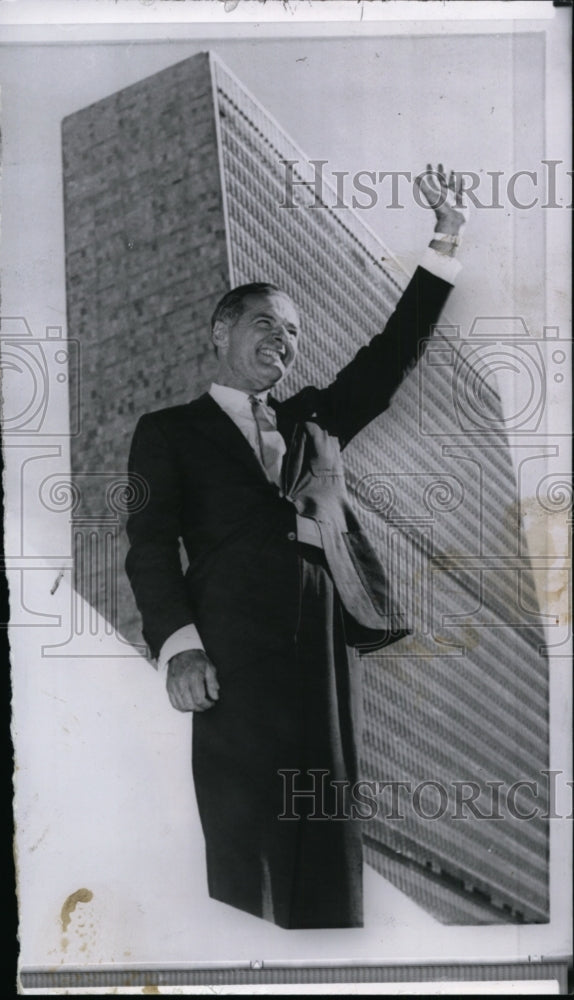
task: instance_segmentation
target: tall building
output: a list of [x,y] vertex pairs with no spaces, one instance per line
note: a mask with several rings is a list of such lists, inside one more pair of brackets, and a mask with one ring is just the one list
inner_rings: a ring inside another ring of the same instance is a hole
[[[348,481],[360,515],[379,549],[398,597],[416,623],[413,636],[364,659],[366,736],[363,767],[369,803],[363,810],[366,859],[378,871],[445,923],[542,922],[548,920],[548,831],[544,774],[548,755],[548,679],[540,614],[524,539],[500,401],[487,376],[492,332],[479,320],[468,338],[445,321],[435,330],[422,361],[401,387],[389,409],[347,448]],[[207,53],[187,59],[68,117],[63,126],[69,336],[81,343],[81,423],[71,447],[76,499],[73,517],[78,590],[127,641],[140,642],[138,617],[122,570],[126,550],[121,518],[126,504],[125,465],[136,418],[152,409],[187,401],[207,387],[215,367],[207,328],[214,303],[231,286],[256,279],[279,283],[299,305],[306,334],[290,393],[308,382],[323,384],[384,324],[407,281],[390,252],[350,208],[335,207],[336,197],[290,138],[218,59]]]

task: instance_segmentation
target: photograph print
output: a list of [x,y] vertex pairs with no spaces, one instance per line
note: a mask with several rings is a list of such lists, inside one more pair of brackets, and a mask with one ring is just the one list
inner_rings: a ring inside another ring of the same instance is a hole
[[[571,189],[563,143],[548,104],[548,81],[566,86],[563,29],[570,12],[549,4],[551,13],[521,21],[454,19],[445,27],[383,18],[352,32],[276,24],[272,15],[240,35],[222,25],[172,24],[169,42],[129,25],[97,40],[94,33],[6,47],[6,147],[22,165],[17,177],[8,164],[6,237],[15,254],[5,271],[2,322],[5,481],[21,516],[6,526],[10,588],[22,983],[50,986],[48,968],[197,966],[252,962],[505,962],[566,956],[571,949],[566,893],[569,607],[569,392],[564,226]],[[25,111],[18,139],[12,116]]]

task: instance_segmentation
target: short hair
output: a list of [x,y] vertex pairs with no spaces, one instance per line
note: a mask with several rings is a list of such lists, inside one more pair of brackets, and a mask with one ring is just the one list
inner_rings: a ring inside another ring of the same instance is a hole
[[243,301],[251,295],[261,295],[271,292],[279,292],[286,294],[283,290],[273,283],[269,282],[253,282],[236,287],[225,294],[217,304],[211,318],[211,332],[218,322],[233,323],[239,318],[243,311]]

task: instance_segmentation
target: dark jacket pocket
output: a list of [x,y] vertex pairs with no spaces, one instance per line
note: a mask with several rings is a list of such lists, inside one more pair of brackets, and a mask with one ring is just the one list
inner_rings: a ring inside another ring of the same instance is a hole
[[360,529],[348,532],[344,532],[342,536],[357,572],[367,592],[372,592],[373,588],[372,583],[376,581],[386,587],[380,562],[365,533]]

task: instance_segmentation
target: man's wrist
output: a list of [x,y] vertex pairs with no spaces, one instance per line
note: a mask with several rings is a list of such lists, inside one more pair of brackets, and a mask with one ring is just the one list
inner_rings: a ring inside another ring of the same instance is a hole
[[454,257],[457,249],[461,242],[461,237],[457,234],[446,233],[437,231],[437,235],[430,240],[429,247],[437,252],[449,257]]
[[160,675],[166,675],[168,662],[172,657],[181,652],[197,649],[203,649],[203,645],[196,627],[191,624],[181,628],[171,635],[164,643],[161,648],[159,655],[157,668]]

